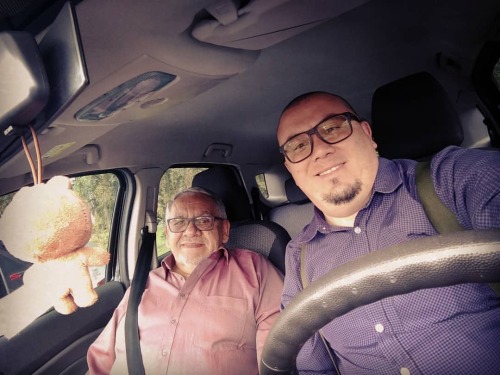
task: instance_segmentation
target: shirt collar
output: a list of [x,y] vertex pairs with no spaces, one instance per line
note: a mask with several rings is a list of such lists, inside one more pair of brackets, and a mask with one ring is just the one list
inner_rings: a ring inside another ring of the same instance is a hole
[[[379,158],[379,165],[374,184],[374,188],[367,206],[369,206],[375,193],[379,193],[384,194],[391,193],[397,189],[403,182],[398,166],[394,161],[383,158]],[[333,228],[327,223],[322,212],[316,207],[314,207],[314,212],[312,220],[306,227],[304,231],[297,238],[299,242],[309,242],[315,237],[317,233],[326,233],[331,232]]]

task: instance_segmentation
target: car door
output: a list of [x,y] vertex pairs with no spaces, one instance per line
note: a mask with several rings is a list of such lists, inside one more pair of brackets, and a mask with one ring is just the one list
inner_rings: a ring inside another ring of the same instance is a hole
[[[80,308],[70,315],[63,315],[51,309],[37,319],[16,335],[8,339],[4,336],[0,337],[0,374],[84,374],[87,370],[86,354],[89,346],[96,338],[112,316],[114,310],[123,296],[127,283],[119,280],[119,254],[125,253],[120,250],[125,242],[124,237],[127,213],[131,200],[131,179],[123,170],[73,177],[73,189],[90,205],[93,224],[93,233],[88,245],[106,248],[110,251],[111,260],[107,266],[93,268],[89,270],[99,298],[95,304],[86,308]],[[8,292],[15,292],[11,281],[6,286],[4,281],[2,289]],[[20,276],[17,287],[22,288],[22,274],[24,267],[15,270]],[[15,306],[9,312],[22,315],[23,311],[14,311]],[[15,262],[15,258],[10,257],[10,263]],[[19,267],[27,263],[16,263]]]

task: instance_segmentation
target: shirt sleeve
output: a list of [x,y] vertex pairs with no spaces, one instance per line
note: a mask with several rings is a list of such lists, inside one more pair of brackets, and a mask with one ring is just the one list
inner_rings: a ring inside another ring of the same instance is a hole
[[431,166],[433,182],[439,197],[448,208],[455,212],[460,223],[467,229],[483,229],[500,228],[500,151],[485,149],[467,149],[456,147],[449,147],[434,157]]
[[130,289],[128,289],[124,296],[124,297],[115,310],[110,320],[102,332],[90,347],[87,353],[87,361],[89,370],[87,374],[92,375],[99,375],[110,374],[112,368],[115,361],[115,348],[117,328],[122,319],[124,318],[127,308]]
[[[297,369],[301,375],[326,374],[335,374],[335,369],[326,349],[318,333],[315,333],[304,345],[299,352],[296,361]],[[300,242],[292,240],[288,245],[285,256],[286,270],[284,281],[284,288],[282,296],[282,309],[285,309],[294,296],[303,290],[301,279],[300,260]]]

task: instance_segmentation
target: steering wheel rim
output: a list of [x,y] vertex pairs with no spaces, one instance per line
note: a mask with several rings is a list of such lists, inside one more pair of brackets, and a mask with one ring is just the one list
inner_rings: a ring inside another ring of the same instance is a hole
[[295,296],[282,312],[270,331],[263,349],[261,363],[261,375],[282,374],[295,374],[295,361],[298,353],[306,341],[322,327],[334,319],[358,307],[392,296],[406,293],[425,288],[441,287],[462,283],[487,283],[500,281],[500,230],[472,230],[427,237],[406,242],[367,254],[336,268],[313,282],[305,289]]

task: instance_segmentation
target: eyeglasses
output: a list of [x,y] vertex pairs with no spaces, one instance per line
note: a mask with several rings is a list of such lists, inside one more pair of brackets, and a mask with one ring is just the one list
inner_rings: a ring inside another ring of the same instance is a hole
[[315,134],[323,141],[328,144],[336,144],[348,138],[353,132],[351,120],[354,120],[360,123],[360,119],[355,115],[349,112],[338,114],[330,116],[323,120],[317,125],[308,131],[297,134],[288,139],[279,149],[291,163],[297,163],[302,161],[309,157],[313,151],[312,135]]
[[188,226],[191,221],[197,229],[201,231],[211,231],[214,227],[215,220],[224,220],[223,218],[211,216],[200,216],[193,218],[172,218],[167,220],[168,227],[171,232],[176,233],[184,232]]

